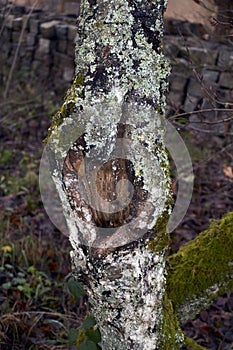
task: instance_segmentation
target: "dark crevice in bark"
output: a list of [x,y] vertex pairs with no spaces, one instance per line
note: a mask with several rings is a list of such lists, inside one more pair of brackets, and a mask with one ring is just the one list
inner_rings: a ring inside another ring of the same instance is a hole
[[[134,9],[132,13],[135,19],[135,23],[133,29],[133,34],[137,33],[142,28],[143,31],[145,36],[148,40],[148,43],[152,43],[153,51],[154,49],[157,53],[159,49],[160,39],[160,32],[149,29],[155,24],[155,21],[158,17],[158,10],[152,2],[151,5],[144,5],[140,3],[140,7],[136,5],[136,1],[130,0],[128,2],[132,7],[133,5]],[[144,9],[142,8],[145,7]]]

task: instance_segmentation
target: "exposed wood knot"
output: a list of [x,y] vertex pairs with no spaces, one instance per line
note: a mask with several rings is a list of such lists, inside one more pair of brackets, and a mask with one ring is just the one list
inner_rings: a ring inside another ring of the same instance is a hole
[[[82,220],[87,221],[86,214],[91,215],[91,219],[97,227],[109,227],[116,228],[130,221],[137,213],[137,208],[138,202],[145,198],[145,194],[142,188],[142,185],[135,181],[135,176],[132,162],[125,157],[124,152],[124,148],[122,145],[122,157],[118,157],[109,160],[100,165],[94,161],[90,161],[86,156],[88,151],[85,141],[85,135],[79,138],[68,152],[63,165],[63,181],[74,209],[76,213]],[[118,140],[124,136],[125,128],[124,124],[118,124]]]

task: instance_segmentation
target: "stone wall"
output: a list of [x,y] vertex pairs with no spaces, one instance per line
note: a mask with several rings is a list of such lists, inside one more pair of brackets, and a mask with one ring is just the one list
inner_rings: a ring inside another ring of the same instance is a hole
[[[192,113],[189,119],[193,124],[194,128],[201,120],[206,119],[216,120],[221,114],[221,118],[228,118],[229,114],[226,110],[233,101],[233,44],[223,44],[213,41],[202,25],[193,23],[171,20],[166,23],[166,34],[164,40],[166,56],[170,59],[172,67],[172,73],[170,77],[170,91],[168,95],[168,112],[171,116],[177,113],[186,113],[204,109],[203,113]],[[74,51],[76,32],[76,19],[69,16],[64,17],[50,14],[35,9],[31,14],[30,9],[23,7],[1,7],[0,26],[1,30],[0,41],[1,48],[0,55],[0,78],[1,88],[3,92],[9,79],[9,74],[13,73],[10,86],[11,89],[15,81],[19,84],[29,81],[40,84],[40,88],[52,90],[57,94],[63,94],[70,85],[74,74]],[[213,124],[210,128],[224,131],[227,127],[222,124],[222,127]],[[211,113],[206,111],[214,109],[222,109],[221,113],[217,111]]]
[[[47,11],[57,13],[73,14],[78,15],[79,13],[81,0],[36,0],[38,1],[32,0],[11,0],[12,3],[17,6],[25,6],[30,7],[34,6],[35,7],[44,10],[42,11]],[[6,2],[8,0],[0,0],[1,3],[1,1],[5,1]]]
[[[213,133],[222,134],[227,133],[232,126],[231,116],[232,112],[231,109],[233,101],[233,44],[229,43],[228,45],[217,42],[205,31],[202,25],[170,21],[167,27],[167,34],[165,38],[165,51],[171,62],[172,68],[172,73],[169,79],[170,83],[168,98],[168,114],[173,115],[178,113],[187,114],[191,112],[189,119],[190,126],[194,129],[200,130],[201,129],[207,133]],[[224,118],[225,123],[218,123]],[[185,123],[185,115],[180,116],[184,118],[183,122]]]
[[76,32],[76,19],[71,17],[65,17],[53,15],[52,16],[40,10],[35,10],[31,13],[29,8],[15,6],[11,8],[7,7],[1,9],[0,22],[1,33],[0,38],[1,51],[0,56],[0,81],[3,88],[7,82],[13,67],[12,85],[15,80],[19,83],[34,79],[39,84],[41,83],[44,88],[49,89],[53,89],[57,93],[64,92],[71,82],[74,74],[74,52]]

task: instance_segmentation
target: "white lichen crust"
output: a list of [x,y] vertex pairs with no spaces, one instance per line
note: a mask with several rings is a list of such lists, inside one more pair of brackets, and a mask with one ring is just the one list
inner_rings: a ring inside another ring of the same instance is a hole
[[[85,100],[91,103],[111,101],[116,101],[120,102],[127,98],[150,101],[154,107],[159,106],[159,110],[163,109],[165,102],[164,92],[166,88],[166,78],[169,71],[169,67],[161,48],[161,40],[163,33],[163,22],[164,0],[151,1],[129,0],[99,0],[97,1],[83,1],[78,30],[78,38],[76,50],[76,73],[85,75]],[[77,87],[76,96],[80,96],[80,90],[81,88]]]
[[150,350],[161,349],[162,314],[165,277],[165,261],[163,253],[157,254],[153,253],[143,244],[139,244],[133,249],[125,249],[124,252],[116,252],[109,254],[103,259],[92,261],[88,259],[86,272],[89,283],[89,300],[92,306],[92,310],[97,320],[101,331],[102,339],[101,345],[102,349],[121,350],[133,349],[138,350]]

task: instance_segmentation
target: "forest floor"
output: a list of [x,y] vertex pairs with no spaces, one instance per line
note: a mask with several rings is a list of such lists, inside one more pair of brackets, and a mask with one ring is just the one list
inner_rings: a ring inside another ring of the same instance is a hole
[[[72,349],[73,337],[85,314],[86,306],[85,297],[77,300],[68,292],[66,280],[71,270],[69,255],[71,248],[68,240],[50,221],[45,211],[40,197],[38,177],[40,160],[42,155],[43,145],[52,116],[57,110],[62,102],[63,96],[55,96],[47,86],[36,86],[35,82],[29,82],[22,86],[16,82],[7,99],[0,98],[0,235],[0,349],[5,350],[43,350]],[[196,237],[198,233],[208,228],[211,220],[221,218],[225,213],[233,210],[233,149],[232,136],[209,135],[193,130],[183,130],[181,125],[181,133],[191,154],[195,178],[192,200],[184,219],[172,234],[173,241],[172,250],[177,251],[182,244]],[[212,350],[233,350],[233,293],[225,293],[208,309],[202,311],[194,320],[190,320],[181,326],[186,334],[196,340],[198,344]]]

